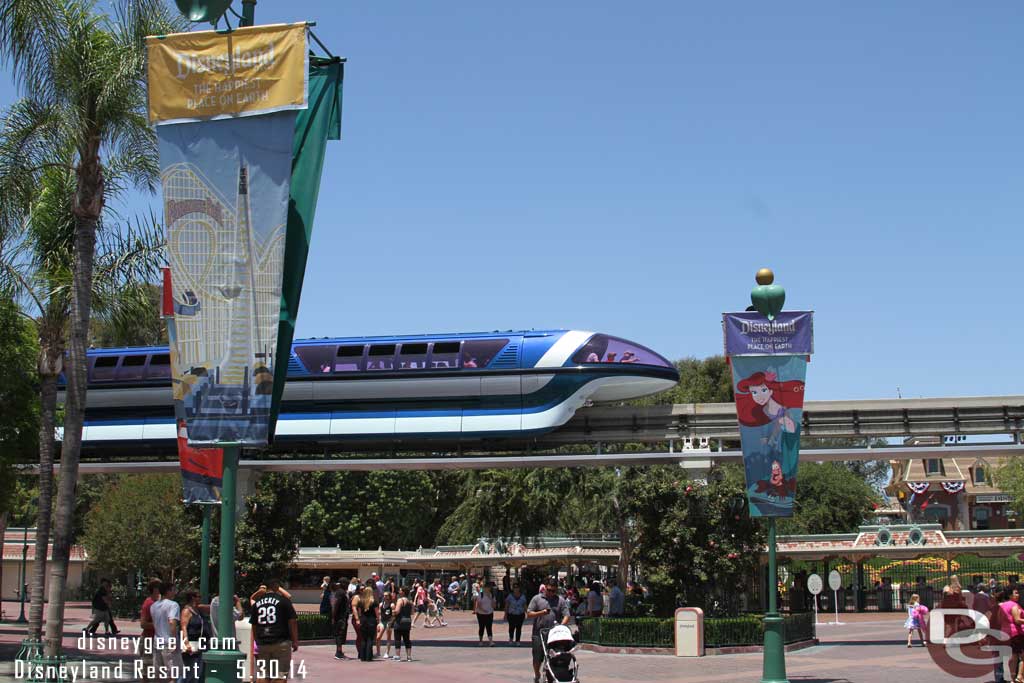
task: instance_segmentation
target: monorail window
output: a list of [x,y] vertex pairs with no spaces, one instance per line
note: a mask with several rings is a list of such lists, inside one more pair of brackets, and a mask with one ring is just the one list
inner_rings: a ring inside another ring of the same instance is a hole
[[146,378],[160,379],[169,378],[171,373],[170,370],[170,358],[169,354],[154,354],[150,359],[146,374]]
[[146,355],[132,355],[130,356],[125,356],[121,367],[133,367],[144,366],[146,363]]
[[428,347],[427,343],[403,343],[398,357],[399,369],[425,369],[427,366],[427,357]]
[[430,361],[432,369],[451,369],[459,367],[461,344],[460,342],[434,342]]
[[[306,345],[295,347],[294,352],[304,367],[312,374],[331,374],[335,363],[336,349],[335,344],[325,344],[321,345]],[[359,347],[361,356],[362,347]]]
[[363,360],[364,345],[350,345],[338,347],[334,363],[334,372],[353,372],[362,371],[364,367]]
[[667,367],[672,367],[670,362],[650,349],[626,340],[601,334],[596,334],[573,356],[572,361],[577,364],[610,363],[631,363]]
[[486,340],[469,340],[464,343],[462,351],[462,366],[467,369],[476,368],[485,368],[493,359],[508,343],[509,339],[488,339]]
[[394,370],[395,366],[395,358],[396,344],[386,344],[384,345],[373,345],[369,347],[367,366],[367,370],[372,371],[387,371]]
[[91,377],[92,381],[107,381],[115,379],[115,372],[120,356],[98,356],[95,360]]

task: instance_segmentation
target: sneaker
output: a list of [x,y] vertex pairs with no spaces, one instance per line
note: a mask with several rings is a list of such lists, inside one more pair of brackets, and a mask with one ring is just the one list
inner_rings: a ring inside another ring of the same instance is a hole
[[407,662],[412,662],[413,660],[411,656],[409,656],[404,660]]
[[401,657],[399,655],[395,655],[392,659],[397,662],[397,661],[401,661]]
[[348,657],[343,654],[336,653],[334,656],[334,659],[339,660],[345,660],[349,659]]

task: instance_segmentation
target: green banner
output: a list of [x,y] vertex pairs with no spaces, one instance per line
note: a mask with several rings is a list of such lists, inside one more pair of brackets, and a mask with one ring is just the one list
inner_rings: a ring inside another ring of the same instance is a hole
[[[340,140],[344,63],[340,58],[324,59],[311,57],[308,84],[308,108],[298,112],[295,128],[289,203],[286,234],[282,294],[276,356],[285,368],[291,351],[319,191],[327,140]],[[283,371],[274,374],[270,436],[272,441],[287,373]]]

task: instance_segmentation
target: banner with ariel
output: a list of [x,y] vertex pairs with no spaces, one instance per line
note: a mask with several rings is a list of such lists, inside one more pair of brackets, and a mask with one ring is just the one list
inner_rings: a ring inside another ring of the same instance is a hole
[[807,356],[734,356],[730,358],[733,373],[734,393],[743,454],[750,514],[754,516],[792,517],[795,498]]
[[723,331],[725,350],[732,369],[734,394],[743,454],[750,515],[757,517],[788,517],[794,515],[806,371],[813,349],[813,311],[782,312],[786,291],[774,282],[774,273],[765,267],[756,274],[757,286],[751,292],[752,306],[745,312],[723,313]]

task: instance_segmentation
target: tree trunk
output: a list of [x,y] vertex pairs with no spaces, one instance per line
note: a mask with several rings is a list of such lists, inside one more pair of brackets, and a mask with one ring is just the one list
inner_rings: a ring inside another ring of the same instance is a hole
[[57,378],[61,368],[63,352],[61,345],[44,339],[39,361],[41,407],[39,441],[39,490],[35,553],[30,591],[28,639],[41,640],[47,561],[52,515],[53,474],[55,444],[55,427],[57,396]]
[[72,299],[68,340],[67,387],[61,466],[49,586],[49,600],[45,633],[44,652],[47,657],[56,657],[61,651],[66,584],[73,529],[73,521],[87,389],[87,356],[96,230],[103,203],[103,183],[99,160],[99,134],[91,134],[80,155],[74,210],[75,228]]

